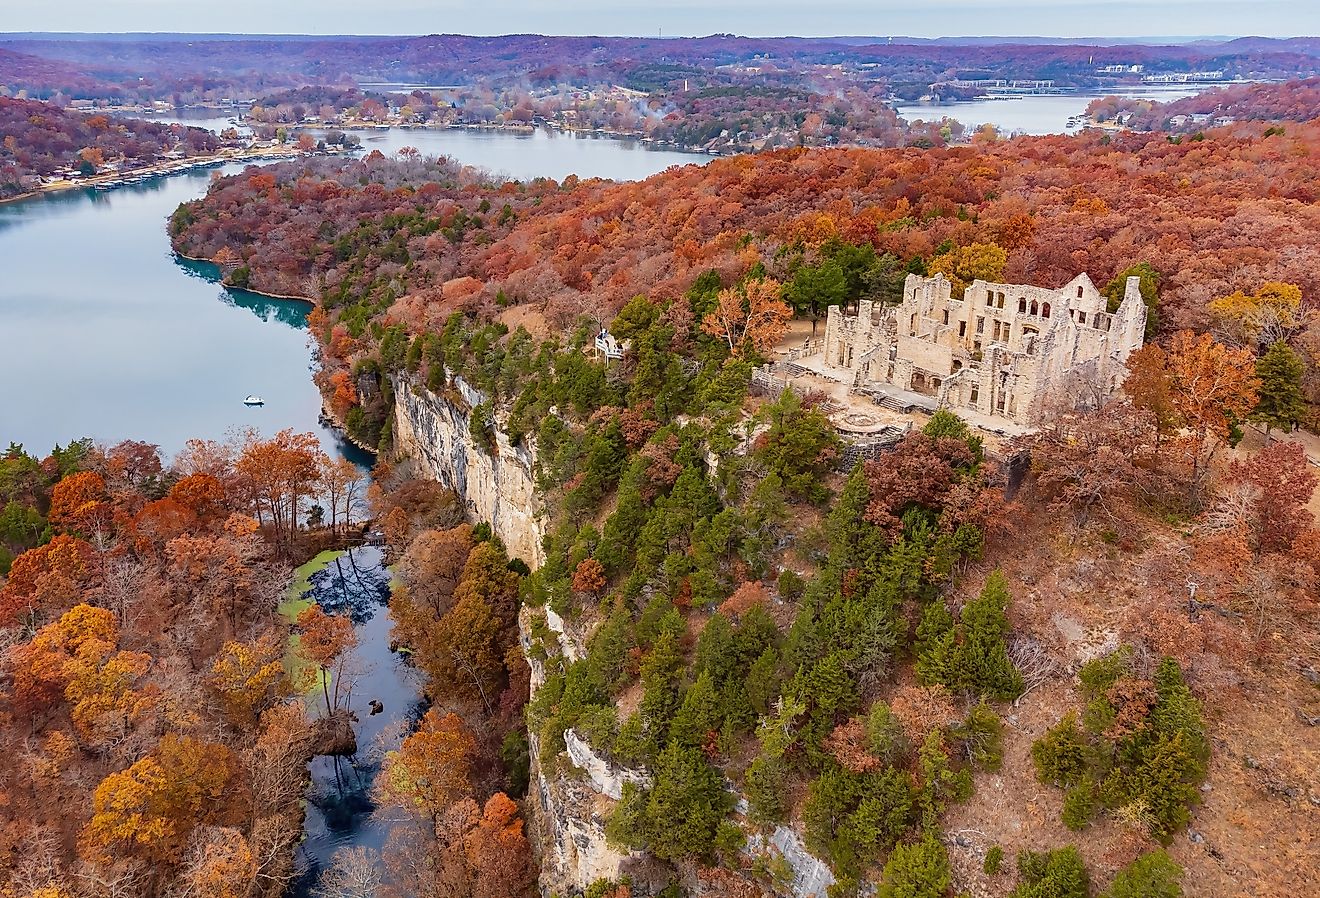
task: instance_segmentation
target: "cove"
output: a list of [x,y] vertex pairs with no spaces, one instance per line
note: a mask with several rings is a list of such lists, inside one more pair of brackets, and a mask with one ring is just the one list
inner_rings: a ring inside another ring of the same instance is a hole
[[[343,453],[362,463],[366,458],[318,423],[320,396],[309,378],[312,359],[304,321],[308,305],[219,287],[214,266],[177,259],[170,249],[163,222],[179,203],[204,193],[210,174],[198,171],[104,191],[73,190],[0,205],[0,332],[4,337],[7,397],[0,411],[0,438],[20,442],[38,454],[86,435],[110,443],[136,438],[159,444],[167,455],[178,451],[189,438],[221,439],[239,428],[254,427],[268,435],[286,427],[317,433],[326,451]],[[252,392],[267,399],[264,408],[245,408],[241,400]]]

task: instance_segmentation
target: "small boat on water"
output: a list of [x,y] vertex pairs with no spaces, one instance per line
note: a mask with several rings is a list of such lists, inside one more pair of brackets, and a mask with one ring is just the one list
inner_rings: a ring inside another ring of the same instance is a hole
[[264,405],[264,401],[261,397],[254,395],[250,395],[244,399],[244,405],[249,407],[262,406]]

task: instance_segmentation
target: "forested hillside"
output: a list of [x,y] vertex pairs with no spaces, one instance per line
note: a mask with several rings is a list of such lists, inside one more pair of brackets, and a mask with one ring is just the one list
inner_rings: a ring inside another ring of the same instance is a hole
[[[1290,895],[1320,884],[1308,811],[1320,789],[1305,756],[1317,717],[1315,476],[1300,442],[1265,440],[1314,419],[1318,125],[1235,124],[1184,142],[1146,133],[987,141],[952,149],[782,151],[671,170],[639,184],[586,182],[499,184],[447,162],[372,157],[343,167],[298,163],[219,180],[204,200],[180,207],[169,227],[183,253],[224,258],[231,277],[258,288],[313,297],[327,399],[358,437],[390,449],[393,391],[422,390],[466,409],[475,446],[533,452],[548,538],[523,595],[528,657],[545,677],[526,710],[537,775],[548,783],[577,780],[570,740],[627,774],[618,800],[599,799],[610,843],[635,852],[630,882],[597,882],[590,894],[790,892],[797,872],[767,838],[784,826],[828,866],[835,896],[878,884],[878,895]],[[1102,408],[1062,415],[991,457],[975,430],[943,411],[923,421],[889,453],[840,471],[844,447],[815,396],[768,395],[751,383],[751,368],[772,356],[791,319],[860,300],[895,301],[908,271],[1057,286],[1084,271],[1116,301],[1127,276],[1137,276],[1151,313],[1147,347],[1134,355],[1124,395]],[[1000,461],[1025,449],[1032,468],[1020,492],[1006,492]],[[618,363],[596,357],[591,340],[602,324],[629,346]]]
[[645,91],[674,87],[689,78],[693,86],[715,86],[737,80],[737,67],[763,68],[762,78],[800,80],[803,74],[847,74],[871,82],[879,79],[896,95],[915,100],[937,83],[959,78],[1052,79],[1062,86],[1091,88],[1102,82],[1095,71],[1106,64],[1144,64],[1146,72],[1222,70],[1227,77],[1289,77],[1314,73],[1319,52],[1313,40],[1271,40],[1183,45],[1116,45],[1021,43],[968,39],[933,42],[899,38],[891,42],[819,38],[756,38],[725,34],[680,38],[433,34],[424,36],[252,37],[242,40],[167,35],[59,40],[12,37],[0,43],[0,83],[45,99],[55,94],[125,100],[176,98],[188,103],[256,96],[275,90],[312,84],[345,86],[356,80],[431,85],[518,84],[531,88],[570,83],[582,87],[615,84]]
[[1320,78],[1310,78],[1281,84],[1259,83],[1216,88],[1188,97],[1165,103],[1118,97],[1108,97],[1094,101],[1088,106],[1087,115],[1098,121],[1107,122],[1123,116],[1124,126],[1137,130],[1194,133],[1221,118],[1236,121],[1289,122],[1310,121],[1320,116]]
[[[1138,263],[1149,262],[1160,271],[1159,318],[1165,331],[1213,326],[1212,300],[1273,282],[1297,284],[1307,297],[1320,290],[1314,234],[1320,190],[1320,127],[1295,125],[1282,134],[1248,123],[1210,132],[1205,140],[1175,143],[1162,136],[1132,134],[1020,139],[946,149],[783,151],[670,170],[641,183],[550,181],[499,185],[451,164],[372,157],[344,166],[321,160],[280,165],[220,180],[202,200],[181,207],[170,224],[177,248],[187,256],[231,259],[236,282],[267,292],[305,296],[321,302],[327,379],[371,354],[384,326],[397,325],[409,333],[440,332],[454,310],[490,319],[511,305],[529,308],[560,330],[582,315],[606,318],[637,293],[661,300],[677,297],[706,269],[729,281],[758,259],[779,280],[792,280],[804,261],[811,273],[833,256],[848,285],[797,287],[798,308],[818,311],[847,291],[886,295],[908,270],[925,270],[938,257],[972,271],[988,263],[1002,280],[1058,286],[1082,271],[1102,285]],[[995,245],[1003,257],[980,259],[963,248]]]

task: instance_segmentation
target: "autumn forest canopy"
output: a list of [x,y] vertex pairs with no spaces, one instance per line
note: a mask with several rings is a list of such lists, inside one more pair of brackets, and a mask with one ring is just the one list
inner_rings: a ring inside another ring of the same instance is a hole
[[[357,445],[378,450],[371,476],[293,430],[192,443],[171,460],[147,442],[75,443],[42,457],[11,444],[0,463],[0,898],[278,898],[302,870],[309,760],[323,756],[370,759],[369,798],[391,833],[381,844],[344,847],[306,883],[316,898],[523,898],[536,892],[592,898],[741,896],[1099,898],[1313,894],[1320,885],[1314,816],[1320,789],[1311,755],[1320,718],[1320,531],[1314,502],[1320,397],[1320,123],[1312,81],[1235,91],[1173,116],[1233,108],[1235,121],[1179,132],[1131,130],[1003,140],[987,129],[963,145],[785,149],[672,168],[636,184],[575,177],[507,183],[451,159],[373,152],[359,159],[302,158],[220,177],[161,223],[180,255],[213,261],[226,286],[306,299],[325,411]],[[984,429],[944,408],[906,412],[888,441],[865,443],[839,425],[842,402],[870,403],[843,384],[789,382],[829,310],[891,314],[910,275],[942,275],[959,303],[977,280],[1059,288],[1087,274],[1103,308],[1147,310],[1120,379],[1047,407],[1031,428]],[[390,655],[422,692],[390,750],[356,744],[354,724],[375,713],[355,691],[365,630],[303,589],[317,560],[365,542],[383,557]],[[99,129],[0,99],[23,132],[0,159],[56,160]],[[473,67],[498,65],[488,40],[425,38]],[[282,68],[315,67],[341,43],[295,44]],[[676,42],[674,53],[722,54],[743,39]],[[284,95],[281,105],[361,99],[315,91]],[[89,65],[90,43],[57,50],[69,64]],[[368,44],[410,61],[414,41]],[[594,45],[574,44],[593,65],[613,65]],[[239,40],[230,66],[259,51]],[[803,40],[793,53],[835,52]],[[140,47],[110,49],[129,65]]]

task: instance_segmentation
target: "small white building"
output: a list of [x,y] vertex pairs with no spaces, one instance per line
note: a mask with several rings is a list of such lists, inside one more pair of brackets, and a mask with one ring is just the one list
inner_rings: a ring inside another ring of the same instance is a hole
[[596,350],[610,360],[621,360],[627,348],[627,341],[619,341],[606,329],[602,329],[595,338],[595,346]]

